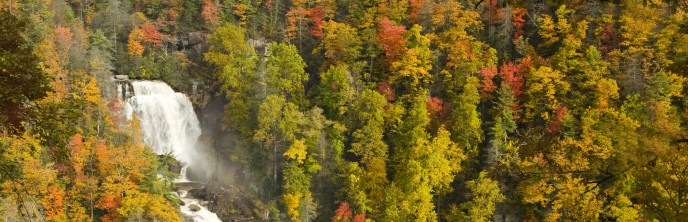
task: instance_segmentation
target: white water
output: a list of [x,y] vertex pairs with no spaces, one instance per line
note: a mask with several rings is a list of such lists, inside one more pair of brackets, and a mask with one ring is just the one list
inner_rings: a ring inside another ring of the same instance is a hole
[[[125,111],[128,119],[132,119],[132,114],[136,115],[140,123],[143,136],[143,142],[154,149],[157,154],[163,154],[171,152],[184,166],[178,181],[187,181],[186,176],[187,166],[192,165],[193,157],[198,154],[194,150],[198,137],[202,134],[198,119],[193,109],[192,103],[184,94],[176,92],[164,82],[152,81],[132,81],[133,91],[133,96],[125,100]],[[211,222],[220,221],[216,214],[211,212],[197,200],[187,197],[186,191],[180,191],[180,199],[186,204],[180,208],[185,217],[193,218],[197,222]],[[192,204],[200,206],[201,210],[194,212],[188,207]],[[128,89],[124,88],[126,94]]]

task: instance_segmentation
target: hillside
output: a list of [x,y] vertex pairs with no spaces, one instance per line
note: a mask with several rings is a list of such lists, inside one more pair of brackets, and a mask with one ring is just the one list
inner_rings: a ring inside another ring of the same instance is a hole
[[[0,0],[0,220],[13,221],[181,221],[189,219],[184,197],[173,192],[188,173],[179,166],[189,163],[188,177],[199,182],[183,181],[203,188],[184,188],[221,219],[280,221],[681,221],[688,216],[688,124],[688,81],[688,0],[542,1],[504,0],[171,0]],[[183,100],[185,107],[147,104],[147,111],[138,111],[127,94],[131,83],[158,84],[172,99]],[[190,140],[157,148],[149,139],[150,130],[183,130],[196,130]],[[147,120],[171,110],[186,109],[156,126]],[[164,125],[182,118],[195,119],[193,124],[170,129]],[[166,150],[197,149],[186,157]]]

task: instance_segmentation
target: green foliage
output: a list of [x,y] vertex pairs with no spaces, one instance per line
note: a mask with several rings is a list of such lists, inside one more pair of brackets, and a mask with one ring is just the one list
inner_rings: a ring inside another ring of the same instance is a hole
[[308,80],[309,76],[304,70],[306,64],[298,53],[296,47],[297,46],[277,43],[272,43],[268,49],[271,55],[268,59],[266,70],[266,77],[260,83],[268,95],[275,94],[284,95],[287,101],[298,105],[301,107],[306,107],[308,103],[305,99],[304,83]]
[[39,61],[37,56],[33,54],[33,46],[26,41],[24,35],[27,25],[27,21],[19,19],[5,10],[0,10],[0,121],[1,129],[15,132],[20,131],[21,126],[21,122],[26,120],[31,111],[32,104],[38,100],[44,97],[49,89],[49,79],[39,65]]
[[180,221],[168,166],[173,160],[169,154],[160,158],[142,145],[136,121],[123,122],[112,82],[113,73],[136,79],[160,79],[180,90],[201,82],[193,98],[204,117],[222,101],[226,101],[216,141],[218,159],[225,159],[240,172],[243,187],[271,204],[255,215],[271,220],[312,221],[340,220],[359,221],[488,221],[497,218],[531,221],[675,221],[685,218],[686,156],[685,148],[688,104],[684,98],[688,49],[687,7],[679,1],[561,2],[533,5],[523,1],[327,0],[250,0],[22,1],[0,1],[0,214],[10,221]]
[[323,108],[328,117],[334,120],[341,120],[347,111],[347,105],[353,98],[353,94],[354,94],[349,73],[346,65],[338,65],[336,66],[332,66],[325,72],[320,74],[320,82],[318,86],[316,98],[317,104]]
[[460,205],[459,207],[453,207],[448,218],[450,221],[470,221],[483,222],[492,221],[492,217],[495,211],[496,204],[504,200],[505,196],[501,194],[500,189],[497,182],[488,177],[487,172],[481,172],[477,179],[466,182],[467,187],[470,191],[467,196],[469,201]]

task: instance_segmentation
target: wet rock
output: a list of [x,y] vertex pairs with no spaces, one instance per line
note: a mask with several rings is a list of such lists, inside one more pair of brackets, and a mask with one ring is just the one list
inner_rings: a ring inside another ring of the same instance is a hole
[[207,209],[215,213],[222,221],[263,221],[262,215],[256,215],[256,214],[265,211],[264,206],[258,199],[247,196],[246,193],[234,187],[224,188],[214,184],[209,184],[204,187],[189,190],[189,194],[204,201],[207,201]]
[[190,204],[189,207],[190,210],[194,212],[199,211],[201,210],[200,206],[199,206],[195,204]]
[[201,187],[199,188],[193,188],[188,191],[188,194],[195,198],[203,200],[211,200],[208,195],[208,192],[206,188],[205,187]]
[[116,75],[113,77],[117,80],[128,80],[128,75]]

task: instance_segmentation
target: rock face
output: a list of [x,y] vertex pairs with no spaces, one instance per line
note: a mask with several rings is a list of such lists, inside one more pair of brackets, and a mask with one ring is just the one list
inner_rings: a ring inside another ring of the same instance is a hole
[[167,164],[168,171],[171,172],[178,174],[182,173],[181,172],[181,167],[182,169],[181,163],[177,160],[173,158],[169,158],[169,159],[164,155],[158,155],[158,156],[162,162]]
[[206,186],[189,190],[189,194],[196,198],[208,201],[207,208],[212,212],[216,213],[219,218],[223,221],[268,221],[260,216],[265,214],[266,209],[262,206],[264,206],[257,198],[253,198],[246,196],[246,193],[234,187],[226,188],[220,187],[215,184],[210,184]]

